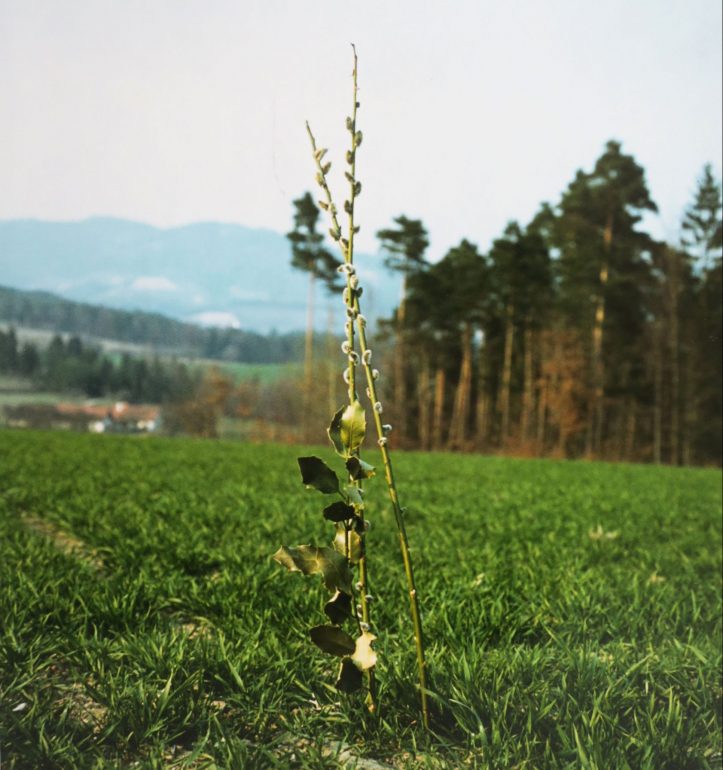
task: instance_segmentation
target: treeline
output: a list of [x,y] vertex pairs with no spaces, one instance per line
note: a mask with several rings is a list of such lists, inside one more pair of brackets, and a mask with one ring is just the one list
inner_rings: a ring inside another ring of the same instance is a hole
[[125,311],[62,299],[50,293],[37,291],[23,291],[0,286],[0,319],[14,325],[84,336],[152,346],[161,352],[172,352],[178,355],[251,363],[287,363],[301,360],[304,341],[302,333],[274,334],[265,335],[236,329],[208,329],[174,320],[155,313]]
[[390,268],[402,271],[405,297],[386,326],[394,350],[385,367],[392,376],[387,391],[396,442],[409,447],[492,450],[530,454],[679,463],[721,463],[722,381],[721,352],[721,188],[708,165],[703,171],[692,203],[683,215],[679,242],[673,245],[655,240],[643,227],[644,214],[657,212],[640,165],[611,140],[591,171],[580,170],[555,205],[544,204],[527,226],[512,221],[486,254],[465,239],[433,264],[426,260],[427,236],[422,222],[401,217],[378,234]]
[[0,373],[14,375],[29,379],[37,388],[57,392],[78,392],[92,398],[112,396],[134,403],[159,403],[193,398],[200,380],[185,364],[178,362],[163,362],[157,356],[149,360],[124,354],[116,362],[97,348],[84,344],[78,336],[71,336],[66,343],[60,335],[55,335],[44,350],[29,342],[19,343],[15,330],[11,328],[4,332],[0,330]]

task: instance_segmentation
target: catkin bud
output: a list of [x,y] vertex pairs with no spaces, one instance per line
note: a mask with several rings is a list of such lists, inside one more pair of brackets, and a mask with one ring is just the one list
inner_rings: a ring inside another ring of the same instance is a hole
[[361,630],[364,632],[369,632],[370,628],[369,624],[363,621],[361,621],[359,625]]
[[330,170],[332,165],[330,161],[323,166],[321,168],[322,174],[327,175],[328,174]]
[[351,360],[355,365],[359,362],[359,358],[358,353],[353,350],[349,352],[349,356]]
[[386,435],[391,432],[392,432],[392,425],[390,424],[386,424],[382,425],[382,429]]
[[343,371],[342,378],[343,376],[343,381],[347,384],[349,384],[350,374],[349,370],[348,368]]
[[348,181],[352,184],[354,184],[355,180],[352,174],[345,170],[344,174],[347,180]]
[[366,326],[367,321],[365,317],[361,314],[360,313],[357,317],[359,323],[363,325],[364,326]]
[[357,180],[354,184],[354,194],[355,196],[359,196],[361,192],[362,186],[361,182]]
[[368,349],[363,352],[363,363],[367,365],[371,363],[372,357],[372,349]]
[[377,401],[374,405],[374,410],[379,414],[383,413],[383,407],[381,402]]
[[317,172],[316,176],[316,180],[318,184],[322,187],[326,186],[325,185],[325,181],[323,176],[321,172]]
[[354,127],[354,123],[351,117],[347,117],[346,120],[346,126],[347,130],[352,131],[353,131]]
[[343,353],[348,355],[349,354],[351,349],[348,341],[345,340],[341,345],[341,349]]
[[349,291],[348,287],[345,287],[342,292],[342,297],[344,304],[348,303],[349,299]]
[[380,447],[382,447],[386,445],[388,440],[386,437],[380,437],[377,442]]
[[375,380],[379,378],[380,374],[379,370],[375,369],[373,369],[372,374],[373,379]]
[[356,132],[354,139],[354,143],[355,147],[359,147],[362,143],[363,137],[362,131],[360,130]]
[[347,214],[352,214],[353,212],[353,206],[351,202],[345,199],[344,204],[344,209]]
[[336,241],[340,240],[341,234],[341,233],[339,229],[334,227],[329,229],[329,233],[332,239]]
[[315,158],[317,161],[321,161],[324,156],[327,152],[327,148],[319,148],[315,153]]
[[352,289],[356,289],[359,283],[358,277],[355,275],[351,277],[350,281],[350,285]]
[[320,208],[321,208],[326,211],[327,211],[329,207],[327,202],[320,200],[317,201],[317,202]]
[[353,164],[354,160],[354,152],[350,150],[346,152],[346,161],[349,165]]

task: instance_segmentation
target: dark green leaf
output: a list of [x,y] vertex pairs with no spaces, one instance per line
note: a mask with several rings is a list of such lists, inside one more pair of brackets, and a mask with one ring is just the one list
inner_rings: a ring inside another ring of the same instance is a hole
[[327,431],[328,436],[334,447],[336,452],[343,457],[347,457],[341,437],[341,420],[346,408],[345,406],[342,406],[333,416]]
[[339,480],[334,471],[319,458],[314,456],[298,458],[298,462],[302,476],[302,480],[305,485],[312,487],[325,494],[339,493]]
[[330,521],[337,522],[345,521],[350,519],[355,515],[355,511],[354,507],[341,501],[337,501],[326,507],[323,512],[324,518]]
[[328,618],[336,625],[340,625],[346,620],[351,617],[351,608],[352,596],[342,591],[337,590],[334,596],[324,605],[324,611]]
[[376,472],[375,467],[363,461],[357,457],[350,457],[346,463],[346,467],[352,478],[356,480],[374,477]]
[[303,545],[296,547],[282,547],[273,555],[273,559],[291,571],[298,571],[306,575],[321,574],[326,588],[330,591],[341,590],[351,594],[352,575],[345,558],[332,548]]
[[352,637],[337,626],[331,625],[322,625],[312,628],[309,633],[311,640],[324,652],[341,657],[355,653],[356,647],[356,643]]
[[347,693],[352,693],[360,689],[362,685],[362,673],[350,658],[343,658],[338,679],[336,683],[337,690]]

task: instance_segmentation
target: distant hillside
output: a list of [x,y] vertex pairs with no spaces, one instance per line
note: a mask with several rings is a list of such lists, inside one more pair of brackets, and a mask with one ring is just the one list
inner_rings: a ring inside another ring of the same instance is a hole
[[263,335],[236,329],[205,328],[171,319],[157,313],[131,312],[67,300],[47,292],[25,291],[0,286],[0,321],[19,326],[78,335],[95,340],[106,339],[152,347],[156,352],[187,356],[253,363],[281,363],[300,360],[303,342],[301,333]]
[[[48,291],[67,299],[126,310],[160,313],[181,321],[238,328],[262,333],[295,331],[305,328],[307,277],[290,266],[289,243],[281,233],[228,224],[200,223],[166,230],[131,221],[108,218],[94,218],[79,222],[52,222],[21,220],[0,222],[0,273],[2,284],[22,289]],[[358,268],[365,290],[365,315],[370,318],[390,315],[399,295],[399,280],[384,269],[380,257],[358,255]],[[317,298],[317,329],[326,329],[328,315],[324,308],[328,301],[320,288]],[[341,301],[332,303],[338,318],[341,314]]]

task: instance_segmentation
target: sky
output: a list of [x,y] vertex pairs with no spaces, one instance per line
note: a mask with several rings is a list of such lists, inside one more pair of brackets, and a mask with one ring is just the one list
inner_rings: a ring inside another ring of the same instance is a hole
[[511,219],[527,223],[543,201],[556,202],[578,168],[589,169],[612,137],[646,169],[649,186],[661,213],[646,223],[655,236],[676,240],[681,213],[689,201],[704,162],[721,175],[722,56],[720,0],[460,0],[435,1],[253,0],[0,0],[0,101],[3,116],[0,149],[0,219],[27,218],[77,220],[92,216],[116,216],[168,227],[199,221],[224,221],[286,232],[291,228],[292,199],[314,187],[314,170],[304,126],[308,118],[321,145],[329,147],[336,198],[343,201],[344,120],[351,107],[352,41],[359,51],[360,127],[365,134],[356,165],[363,188],[357,211],[360,250],[377,251],[374,233],[400,214],[422,219],[429,231],[433,261],[465,237],[486,249]]

